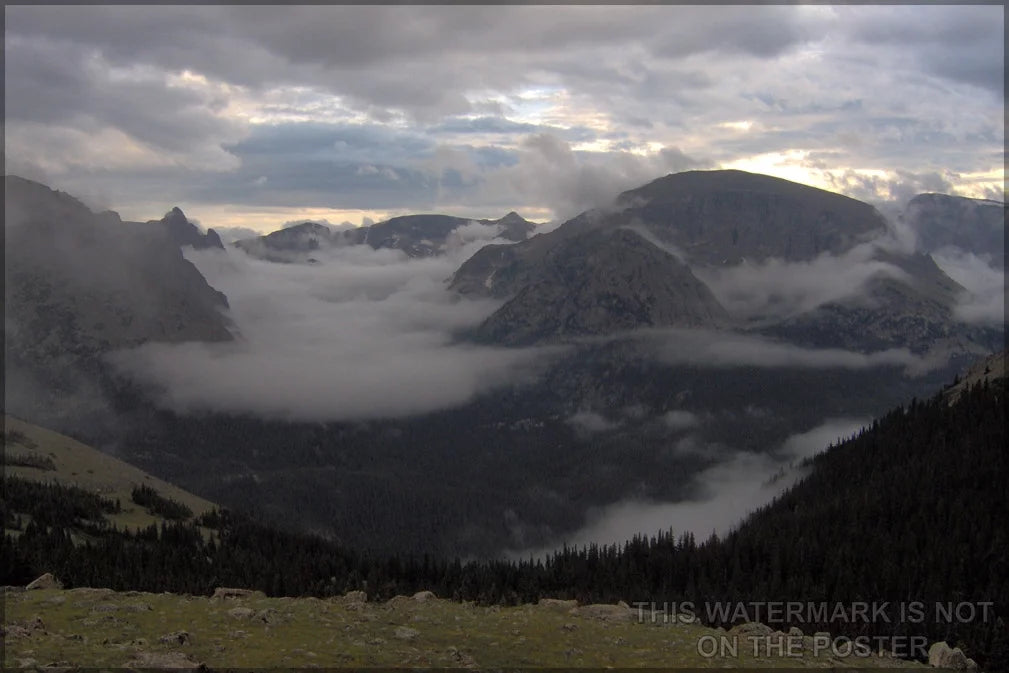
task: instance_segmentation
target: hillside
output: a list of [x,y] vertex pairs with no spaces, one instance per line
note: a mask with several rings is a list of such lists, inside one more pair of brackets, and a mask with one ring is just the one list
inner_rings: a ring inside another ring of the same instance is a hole
[[[216,508],[214,504],[153,476],[129,464],[66,436],[6,415],[4,419],[4,470],[6,478],[14,477],[33,482],[58,484],[67,487],[76,487],[124,505],[122,511],[108,514],[109,524],[135,531],[153,524],[162,524],[167,520],[130,501],[133,488],[144,486],[150,487],[163,497],[179,502],[190,509],[194,518],[199,517]],[[10,514],[20,514],[15,510]]]
[[[266,608],[264,624],[276,617],[298,622],[297,610],[322,610],[333,602],[284,600],[284,595],[336,599],[350,591],[365,591],[371,601],[393,601],[396,611],[405,603],[395,596],[427,590],[456,601],[475,601],[517,618],[506,629],[512,636],[538,642],[520,621],[531,608],[521,606],[550,596],[593,603],[745,604],[794,601],[848,605],[855,601],[883,601],[893,610],[914,600],[928,606],[954,601],[991,604],[991,615],[982,618],[910,621],[896,613],[870,623],[826,614],[774,618],[773,627],[848,636],[914,637],[958,643],[983,666],[1007,654],[995,617],[1005,615],[1009,600],[1009,576],[1005,575],[1009,512],[1004,486],[1009,477],[1005,430],[1006,379],[990,371],[951,403],[944,393],[894,409],[858,433],[798,466],[809,474],[726,536],[697,542],[692,535],[669,531],[635,538],[622,545],[567,547],[545,558],[516,561],[454,561],[426,556],[369,557],[320,538],[283,531],[225,511],[130,533],[95,524],[103,515],[86,510],[55,512],[49,525],[27,525],[19,536],[4,535],[0,566],[8,582],[23,584],[48,571],[69,586],[186,594],[183,598],[79,593],[21,595],[9,605],[31,638],[33,615],[67,633],[97,639],[83,627],[116,630],[101,638],[125,647],[127,656],[182,628],[198,643],[225,647],[235,620],[248,620]],[[439,628],[463,622],[466,606],[444,604],[445,613],[410,614],[409,627],[420,632],[391,640],[384,629],[406,624],[398,613],[362,611],[374,645],[405,660],[425,653],[398,649],[399,640],[467,650],[482,664],[481,647],[471,651],[450,627],[451,644]],[[232,614],[206,599],[219,585],[261,590],[275,599],[255,598],[255,609]],[[593,628],[573,619],[616,610],[599,608],[566,613],[546,634],[579,634]],[[698,608],[706,626],[736,626],[751,619],[705,612]],[[597,654],[614,654],[590,631],[582,662],[599,662]],[[64,495],[21,504],[31,514],[71,501]],[[482,613],[480,635],[495,628],[492,608]],[[391,663],[365,647],[362,657],[345,661]],[[629,653],[628,664],[659,663],[636,650]],[[90,529],[88,545],[66,534]],[[628,642],[652,628],[618,634]],[[668,635],[645,650],[672,643]],[[188,616],[193,629],[170,612]],[[137,601],[150,606],[133,614]],[[207,537],[200,525],[216,532]]]
[[123,222],[115,212],[94,213],[72,196],[15,176],[5,176],[4,273],[4,309],[6,410],[56,427],[67,422],[83,425],[107,422],[102,385],[103,356],[111,351],[154,341],[176,343],[188,341],[223,342],[233,340],[226,296],[209,285],[202,273],[181,254],[179,232],[192,237],[202,236],[179,210],[151,223]]

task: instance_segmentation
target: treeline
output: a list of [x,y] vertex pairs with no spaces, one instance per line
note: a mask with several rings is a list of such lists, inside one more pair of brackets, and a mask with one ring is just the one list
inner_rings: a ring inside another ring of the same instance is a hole
[[189,507],[179,502],[161,495],[154,489],[145,484],[132,488],[131,497],[133,502],[144,507],[152,514],[171,520],[183,520],[193,517],[193,512]]
[[[824,629],[836,635],[919,635],[960,645],[989,671],[1006,662],[1005,621],[1009,604],[1009,465],[1005,433],[1005,380],[974,386],[951,407],[942,396],[893,410],[859,435],[810,460],[810,475],[754,514],[734,533],[701,541],[671,531],[637,538],[620,545],[566,548],[544,559],[463,563],[426,557],[368,557],[315,537],[281,531],[233,513],[218,511],[194,521],[167,523],[130,534],[109,527],[75,545],[67,518],[38,517],[30,505],[46,499],[19,497],[7,504],[34,517],[19,536],[4,536],[0,563],[6,583],[22,584],[49,570],[69,585],[204,594],[223,584],[258,589],[272,595],[332,596],[359,589],[379,600],[428,588],[443,597],[492,604],[531,602],[548,595],[587,602],[676,603],[797,601],[851,604],[856,601],[992,603],[992,618],[958,623],[929,618],[922,622],[861,623],[832,620],[793,623],[808,632]],[[199,525],[217,528],[215,535],[205,535]],[[82,500],[77,493],[66,498],[69,506]],[[79,509],[85,519],[95,514],[93,509]]]

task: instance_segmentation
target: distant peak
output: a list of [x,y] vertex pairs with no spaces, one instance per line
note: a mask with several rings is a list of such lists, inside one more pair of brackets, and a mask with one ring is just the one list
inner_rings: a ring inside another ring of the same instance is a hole
[[163,216],[163,221],[170,223],[187,223],[188,221],[183,211],[177,206],[175,206]]

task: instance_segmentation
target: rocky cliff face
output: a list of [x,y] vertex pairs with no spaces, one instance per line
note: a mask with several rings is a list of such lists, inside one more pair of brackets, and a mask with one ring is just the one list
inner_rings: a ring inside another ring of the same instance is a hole
[[[42,404],[47,395],[70,394],[82,369],[94,372],[102,353],[151,341],[224,341],[232,339],[230,324],[222,310],[227,308],[227,297],[210,286],[194,265],[184,258],[172,228],[124,222],[113,211],[95,215],[75,198],[19,177],[7,176],[5,223],[5,328],[8,381],[34,381],[45,394],[35,402]],[[8,386],[8,401],[22,393],[14,384]]]
[[917,244],[920,251],[928,253],[950,246],[985,257],[994,268],[1005,269],[1005,247],[1006,211],[1004,203],[986,200],[979,200],[940,194],[929,193],[919,195],[910,200],[902,215],[903,220],[912,227],[917,236]]
[[196,249],[214,248],[223,250],[224,246],[218,234],[212,229],[208,229],[206,233],[202,233],[196,225],[190,222],[180,208],[175,207],[160,220],[153,220],[146,223],[152,227],[162,229],[177,246],[190,246]]
[[651,244],[638,233],[628,229],[603,229],[570,239],[551,251],[549,263],[539,266],[518,294],[486,320],[477,330],[478,339],[497,343],[520,345],[603,334],[646,327],[676,326],[687,327],[713,327],[728,324],[728,316],[706,286],[672,255]]

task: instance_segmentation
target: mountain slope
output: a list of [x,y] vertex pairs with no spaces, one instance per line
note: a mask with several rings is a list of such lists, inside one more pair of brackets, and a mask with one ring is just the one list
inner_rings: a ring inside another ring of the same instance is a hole
[[847,197],[768,176],[731,171],[694,171],[672,174],[619,195],[612,209],[585,212],[552,232],[535,237],[508,250],[487,247],[479,251],[454,274],[451,288],[463,294],[501,297],[518,292],[526,279],[529,267],[537,265],[549,249],[567,239],[597,228],[639,227],[647,231],[661,243],[673,247],[689,265],[732,265],[744,258],[758,262],[773,256],[788,261],[807,261],[824,252],[836,254],[849,250],[857,243],[886,231],[884,218],[871,206]]
[[918,195],[909,201],[902,214],[903,220],[913,228],[917,237],[918,249],[929,254],[948,246],[952,246],[988,259],[993,268],[1005,269],[1005,249],[1006,209],[1004,203],[932,193]]
[[155,477],[129,464],[66,436],[4,414],[4,478],[14,477],[33,482],[75,487],[111,500],[119,500],[124,506],[123,511],[107,516],[112,524],[134,530],[154,524],[162,524],[165,518],[147,511],[142,506],[131,503],[131,495],[134,488],[144,486],[154,489],[161,496],[178,502],[189,508],[196,518],[216,508],[213,503]]
[[230,322],[223,312],[228,306],[226,297],[210,286],[195,266],[183,257],[179,244],[165,227],[123,222],[115,212],[95,214],[71,196],[14,176],[5,176],[5,313],[7,408],[26,417],[36,412],[59,413],[59,408],[100,394],[90,386],[103,353],[152,341],[231,341]]
[[[548,340],[562,335],[615,334],[633,327],[685,324],[691,326],[728,326],[734,322],[720,308],[701,312],[686,299],[662,291],[661,273],[636,277],[633,295],[665,299],[659,313],[668,316],[695,316],[688,320],[648,317],[628,321],[626,310],[606,313],[602,286],[591,299],[585,278],[558,270],[571,268],[570,253],[579,259],[591,258],[586,249],[603,256],[613,233],[625,228],[638,232],[647,244],[637,246],[639,260],[629,254],[591,271],[603,285],[628,274],[630,269],[662,254],[671,271],[680,266],[705,278],[742,265],[750,275],[765,273],[779,286],[788,284],[781,278],[792,263],[811,268],[827,259],[841,259],[858,246],[884,234],[887,226],[881,214],[867,204],[839,195],[775,178],[736,171],[694,171],[670,175],[620,195],[612,210],[587,211],[551,232],[511,246],[488,245],[469,258],[451,278],[450,289],[462,295],[510,299],[477,333],[480,338],[505,344],[534,343],[538,336]],[[869,259],[849,262],[889,267],[890,274],[878,273],[849,295],[791,313],[747,318],[763,333],[788,338],[801,345],[866,350],[906,347],[922,353],[941,341],[952,349],[978,353],[991,346],[991,338],[956,324],[952,310],[963,290],[926,256],[904,254],[878,247]],[[586,325],[566,331],[555,325],[559,322]],[[705,287],[693,296],[709,296]],[[570,296],[567,307],[558,302]]]
[[479,326],[475,335],[482,340],[510,345],[519,345],[647,327],[673,326],[688,327],[713,327],[728,323],[728,316],[706,286],[672,255],[656,247],[630,229],[594,231],[553,250],[550,264],[545,266],[541,276],[526,286],[512,299]]
[[838,254],[850,249],[859,242],[884,232],[886,226],[882,215],[869,205],[842,195],[773,177],[734,170],[692,171],[668,175],[639,188],[622,193],[616,201],[623,220],[638,219],[662,240],[682,250],[689,262],[712,265],[731,264],[743,258],[756,262],[775,257],[790,261],[807,261],[824,252]]

